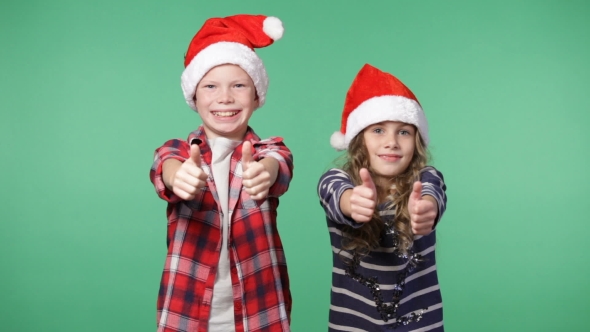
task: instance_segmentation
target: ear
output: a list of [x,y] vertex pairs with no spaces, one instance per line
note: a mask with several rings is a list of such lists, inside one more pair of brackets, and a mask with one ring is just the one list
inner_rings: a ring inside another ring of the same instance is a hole
[[255,102],[254,106],[254,110],[258,109],[260,106],[260,100],[258,95],[256,91],[255,90],[255,95],[254,102]]
[[192,99],[195,106],[195,111],[200,115],[199,111],[197,107],[197,102],[196,91],[195,94],[194,94]]

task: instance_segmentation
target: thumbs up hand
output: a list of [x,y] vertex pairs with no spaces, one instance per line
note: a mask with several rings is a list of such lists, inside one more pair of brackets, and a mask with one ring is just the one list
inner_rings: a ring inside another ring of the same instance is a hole
[[266,198],[269,192],[269,188],[271,187],[271,176],[265,167],[263,163],[254,161],[252,155],[252,144],[248,141],[244,141],[242,148],[242,184],[245,190],[254,200],[258,200]]
[[421,193],[422,189],[422,183],[418,181],[413,184],[413,188],[408,201],[408,211],[410,215],[412,232],[416,235],[427,235],[431,232],[438,213],[438,209],[436,201],[433,197],[428,195],[423,197]]
[[184,162],[176,172],[172,181],[172,191],[183,200],[191,200],[205,187],[208,176],[201,168],[201,156],[199,147],[196,143],[190,146],[190,157]]
[[353,188],[350,197],[350,214],[351,218],[358,222],[369,222],[373,217],[374,210],[376,206],[377,196],[376,186],[375,185],[368,170],[363,168],[358,172],[362,181],[362,184]]

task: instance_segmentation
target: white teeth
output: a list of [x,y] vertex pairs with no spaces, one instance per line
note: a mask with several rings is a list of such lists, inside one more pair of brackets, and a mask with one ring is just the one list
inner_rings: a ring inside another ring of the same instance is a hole
[[223,117],[228,117],[236,115],[239,112],[233,112],[227,111],[225,112],[214,112],[212,113],[216,116]]

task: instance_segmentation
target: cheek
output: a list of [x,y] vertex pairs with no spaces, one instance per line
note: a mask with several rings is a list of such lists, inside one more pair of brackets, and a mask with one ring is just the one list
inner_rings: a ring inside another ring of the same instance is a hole
[[198,89],[195,94],[195,98],[196,102],[199,102],[206,103],[216,98],[216,96],[217,92],[213,90],[203,89]]
[[369,154],[371,154],[376,150],[379,145],[379,144],[378,140],[373,137],[369,136],[365,134],[364,139],[365,146],[366,150]]
[[408,137],[408,138],[405,142],[405,149],[408,153],[409,154],[413,155],[414,154],[415,146],[415,138],[413,137]]
[[202,107],[205,103],[206,98],[202,95],[198,94],[196,94],[194,100],[197,107],[197,108]]
[[258,100],[255,93],[249,92],[245,93],[244,93],[239,97],[243,105],[248,105],[253,108],[255,108],[258,104]]

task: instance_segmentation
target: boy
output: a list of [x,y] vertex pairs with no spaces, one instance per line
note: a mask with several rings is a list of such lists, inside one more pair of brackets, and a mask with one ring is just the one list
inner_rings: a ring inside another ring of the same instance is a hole
[[279,196],[287,191],[293,170],[292,155],[279,136],[261,140],[247,124],[253,111],[264,104],[268,83],[268,78],[264,66],[252,48],[268,46],[283,36],[282,22],[274,17],[238,15],[229,17],[209,19],[191,41],[185,59],[185,69],[181,77],[181,84],[187,104],[200,115],[203,124],[185,140],[170,140],[157,149],[150,176],[159,196],[168,202],[168,251],[158,298],[158,331],[289,331],[291,298],[285,258],[276,225],[276,210]]

